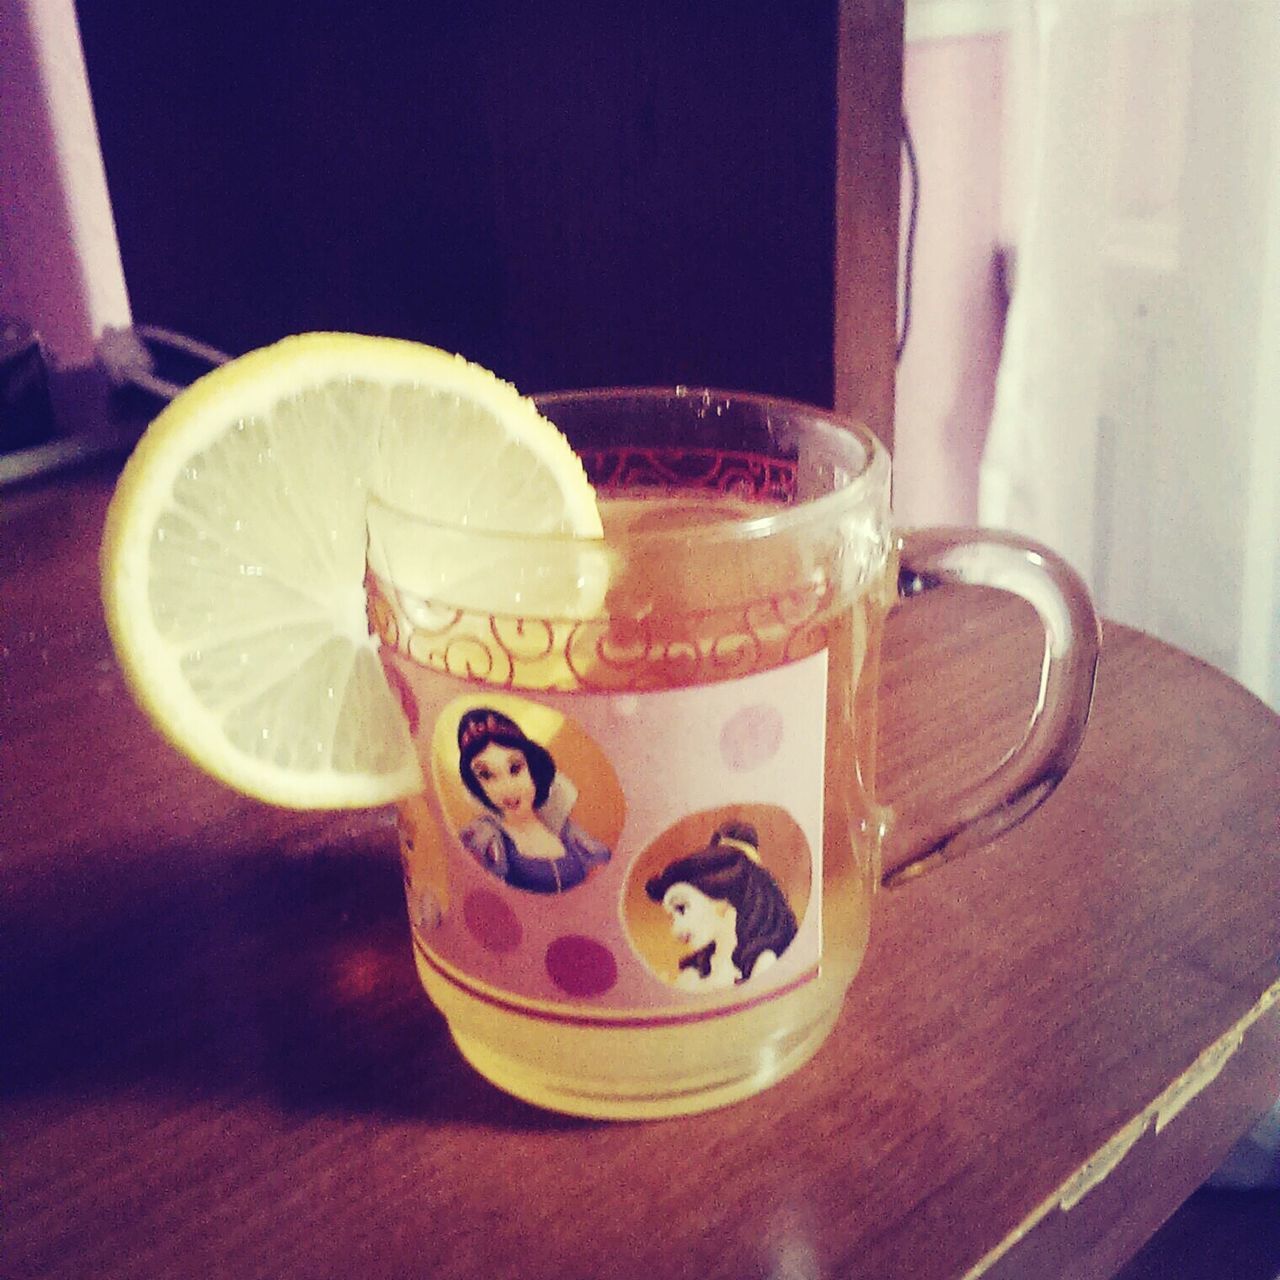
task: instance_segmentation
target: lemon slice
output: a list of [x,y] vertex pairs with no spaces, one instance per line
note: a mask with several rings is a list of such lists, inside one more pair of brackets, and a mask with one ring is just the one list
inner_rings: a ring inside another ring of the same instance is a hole
[[[387,685],[365,615],[366,511],[371,491],[444,527],[598,537],[601,529],[595,497],[579,461],[559,432],[507,383],[456,356],[412,342],[343,334],[305,334],[249,354],[208,374],[176,398],[153,422],[126,465],[109,508],[103,540],[103,590],[109,629],[126,678],[139,702],[174,746],[235,790],[280,806],[323,809],[375,806],[421,789],[421,773],[397,702]],[[462,540],[454,539],[432,582],[475,578]]]

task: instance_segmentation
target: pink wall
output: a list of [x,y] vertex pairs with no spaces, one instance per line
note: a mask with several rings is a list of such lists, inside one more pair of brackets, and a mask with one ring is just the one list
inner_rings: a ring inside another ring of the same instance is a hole
[[27,323],[39,331],[52,358],[62,366],[83,366],[93,362],[95,341],[105,325],[128,326],[130,314],[72,0],[0,0],[0,88],[4,97],[0,112],[0,315]]
[[[1000,245],[1006,37],[986,35],[914,42],[906,48],[903,97],[921,173],[913,272],[911,331],[898,373],[895,437],[895,515],[902,524],[976,523],[978,467],[992,404],[1005,305],[996,259]],[[904,216],[910,194],[904,187]]]

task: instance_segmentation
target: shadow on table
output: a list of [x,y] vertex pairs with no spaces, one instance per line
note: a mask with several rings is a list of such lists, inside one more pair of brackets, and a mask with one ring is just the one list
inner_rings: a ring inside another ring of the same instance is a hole
[[1280,1191],[1229,1191],[1203,1189],[1194,1194],[1165,1225],[1118,1274],[1115,1280],[1228,1280],[1276,1280],[1280,1275]]
[[217,860],[201,849],[83,851],[67,861],[79,869],[35,904],[4,901],[5,1034],[0,1049],[0,1096],[86,1095],[141,1086],[207,1095],[260,1095],[286,1111],[376,1114],[431,1123],[460,1121],[506,1129],[557,1129],[582,1123],[526,1106],[490,1086],[463,1062],[413,970],[397,853],[384,832],[347,849],[285,855],[254,850]]

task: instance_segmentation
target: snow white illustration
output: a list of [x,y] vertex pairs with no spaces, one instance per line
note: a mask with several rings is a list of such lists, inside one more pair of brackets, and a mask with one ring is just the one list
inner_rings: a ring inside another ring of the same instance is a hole
[[458,723],[459,774],[467,789],[485,808],[458,833],[462,844],[484,868],[513,887],[537,894],[561,894],[584,882],[593,869],[611,861],[611,848],[581,829],[569,817],[578,796],[572,781],[560,773],[548,749],[528,738],[513,719],[488,707],[467,710]]
[[675,860],[644,885],[647,896],[667,912],[671,929],[679,944],[690,949],[680,961],[676,987],[692,991],[711,991],[744,983],[774,964],[794,939],[798,927],[794,913],[773,875],[762,865],[756,828],[747,822],[722,822],[704,849]]

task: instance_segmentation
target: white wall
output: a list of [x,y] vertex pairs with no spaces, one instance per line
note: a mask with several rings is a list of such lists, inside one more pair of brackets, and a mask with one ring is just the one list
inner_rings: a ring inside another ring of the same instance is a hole
[[[906,102],[921,166],[921,203],[913,288],[913,330],[899,370],[895,512],[907,524],[980,520],[1011,527],[1054,545],[1083,572],[1105,614],[1149,631],[1227,671],[1280,708],[1280,76],[1280,8],[1270,0],[1026,0],[1016,6],[972,0],[908,0]],[[1004,332],[988,261],[1004,246],[1017,253],[1015,300]]]

